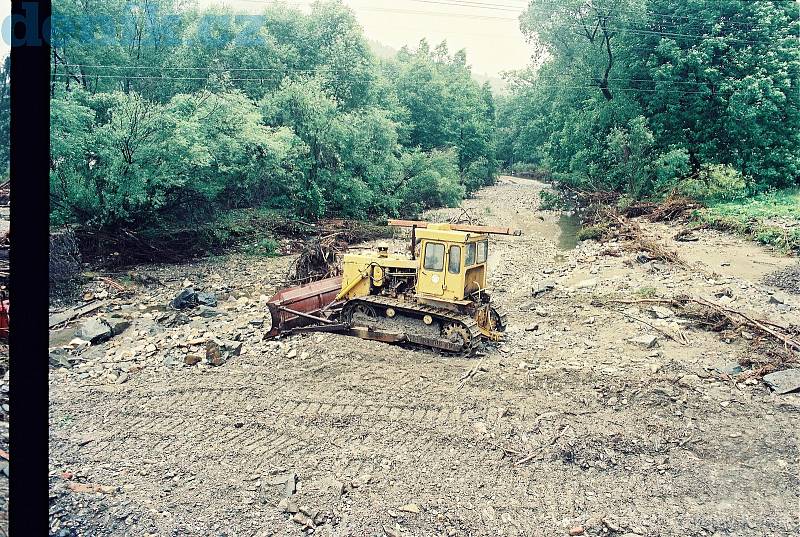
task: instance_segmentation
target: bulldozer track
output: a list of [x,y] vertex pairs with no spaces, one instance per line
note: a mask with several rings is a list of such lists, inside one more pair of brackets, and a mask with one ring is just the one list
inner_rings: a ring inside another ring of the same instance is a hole
[[[348,305],[362,303],[385,308],[391,307],[399,311],[417,315],[422,314],[430,315],[441,322],[447,322],[458,323],[468,331],[471,337],[466,348],[460,349],[461,354],[473,354],[481,345],[481,332],[475,320],[470,316],[423,304],[411,303],[394,298],[382,296],[370,295],[348,301]],[[412,343],[445,350],[454,350],[450,348],[451,342],[440,338],[434,338],[413,334],[405,334],[408,341]]]

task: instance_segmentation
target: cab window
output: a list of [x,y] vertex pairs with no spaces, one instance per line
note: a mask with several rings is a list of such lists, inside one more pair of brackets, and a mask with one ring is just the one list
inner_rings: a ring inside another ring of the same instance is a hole
[[487,259],[488,247],[488,240],[484,240],[477,243],[477,263],[485,263]]
[[444,261],[444,256],[445,248],[444,244],[434,243],[427,243],[425,248],[424,267],[426,270],[439,271],[443,271]]
[[448,267],[448,271],[452,274],[458,274],[460,271],[461,259],[461,250],[460,246],[450,246],[449,253]]
[[467,243],[466,248],[465,265],[468,266],[475,264],[476,258],[476,243]]

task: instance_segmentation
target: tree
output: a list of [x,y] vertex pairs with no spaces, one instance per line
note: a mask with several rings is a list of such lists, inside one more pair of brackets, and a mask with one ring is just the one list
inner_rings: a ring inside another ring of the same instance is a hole
[[[570,0],[557,3],[532,3],[522,18],[521,28],[540,51],[532,67],[514,74],[512,96],[501,103],[498,115],[503,138],[498,145],[505,163],[523,160],[544,168],[561,180],[593,188],[612,188],[644,196],[696,178],[711,165],[730,165],[743,174],[752,189],[787,186],[800,180],[800,107],[800,57],[793,34],[798,15],[790,2],[753,2],[697,0],[678,3],[658,0]],[[619,147],[629,147],[632,132],[651,132],[647,160],[678,163],[677,155],[687,155],[689,166],[632,166],[632,161],[616,152]],[[664,175],[668,169],[675,173],[669,180]]]

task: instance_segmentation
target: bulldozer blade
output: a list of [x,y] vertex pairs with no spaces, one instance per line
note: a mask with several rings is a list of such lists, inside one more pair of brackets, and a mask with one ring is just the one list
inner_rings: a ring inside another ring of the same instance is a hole
[[275,337],[282,333],[311,324],[329,324],[333,322],[322,316],[323,310],[329,307],[341,289],[341,275],[306,284],[281,290],[268,301],[267,306],[271,315],[271,327],[266,337]]

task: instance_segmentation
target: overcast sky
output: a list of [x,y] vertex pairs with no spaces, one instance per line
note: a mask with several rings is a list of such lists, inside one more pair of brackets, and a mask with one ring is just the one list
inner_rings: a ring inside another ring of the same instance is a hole
[[[532,52],[519,30],[517,18],[527,3],[523,0],[505,0],[501,3],[482,0],[483,7],[454,6],[458,0],[344,0],[355,12],[368,38],[379,41],[397,49],[406,44],[414,46],[424,36],[433,46],[446,39],[452,53],[461,48],[466,48],[468,61],[473,67],[473,72],[497,76],[501,71],[521,68],[528,64]],[[225,4],[237,12],[258,13],[269,0],[198,0],[200,5]],[[3,37],[0,41],[0,55],[5,56],[8,52],[10,1],[0,2],[0,17],[3,21]],[[311,1],[295,1],[291,4],[300,7],[310,5]]]

